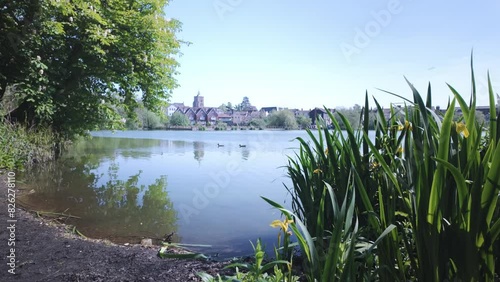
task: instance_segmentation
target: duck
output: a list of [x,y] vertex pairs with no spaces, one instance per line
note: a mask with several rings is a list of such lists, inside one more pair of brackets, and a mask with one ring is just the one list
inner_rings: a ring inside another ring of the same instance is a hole
[[240,148],[245,147],[247,146],[245,145],[239,144],[239,146]]
[[217,143],[218,148],[219,147],[223,147],[225,145]]

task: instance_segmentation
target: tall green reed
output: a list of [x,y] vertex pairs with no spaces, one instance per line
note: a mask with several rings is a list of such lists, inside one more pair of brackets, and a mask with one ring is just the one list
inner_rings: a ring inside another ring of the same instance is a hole
[[[360,228],[355,233],[368,242],[378,241],[371,271],[375,278],[384,281],[403,281],[416,279],[423,281],[461,280],[466,281],[493,281],[495,274],[495,261],[494,248],[500,233],[499,207],[497,203],[500,181],[500,155],[498,129],[493,91],[489,77],[488,91],[491,116],[488,132],[484,134],[482,125],[475,120],[476,92],[474,73],[471,62],[472,76],[472,90],[470,104],[466,103],[463,98],[453,87],[449,86],[454,97],[444,115],[432,108],[432,92],[429,84],[425,103],[418,91],[408,82],[414,98],[409,100],[393,93],[389,93],[406,101],[404,108],[391,108],[387,119],[378,101],[374,99],[378,115],[375,122],[370,121],[368,95],[365,99],[365,106],[360,118],[361,129],[353,129],[345,117],[337,113],[347,129],[343,132],[332,113],[328,112],[333,123],[333,129],[329,130],[324,123],[318,123],[318,137],[308,130],[310,142],[298,137],[300,148],[298,153],[288,161],[288,174],[294,186],[287,187],[292,196],[292,207],[297,222],[303,224],[302,234],[308,233],[315,250],[307,261],[327,261],[332,255],[329,246],[337,225],[334,201],[325,200],[330,190],[338,198],[348,199],[348,195],[357,194],[354,210],[359,218]],[[463,121],[453,121],[456,102],[463,112]],[[369,123],[375,123],[375,140],[371,140],[367,133]],[[325,274],[310,275],[310,279],[317,279]],[[388,235],[378,240],[380,234]]]

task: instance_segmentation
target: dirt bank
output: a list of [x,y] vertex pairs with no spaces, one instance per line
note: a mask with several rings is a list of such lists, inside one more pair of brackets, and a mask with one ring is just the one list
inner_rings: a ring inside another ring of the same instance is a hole
[[[106,241],[85,239],[69,233],[63,225],[54,223],[50,220],[39,218],[30,213],[16,207],[13,218],[9,217],[12,210],[8,210],[8,198],[15,199],[7,186],[7,171],[0,171],[0,246],[1,254],[0,281],[130,281],[200,281],[195,272],[203,271],[212,274],[217,272],[223,267],[223,263],[187,260],[161,259],[157,257],[158,247],[146,248],[138,245],[130,246],[117,245]],[[7,264],[15,254],[15,266],[14,270]],[[17,198],[20,191],[15,190]]]

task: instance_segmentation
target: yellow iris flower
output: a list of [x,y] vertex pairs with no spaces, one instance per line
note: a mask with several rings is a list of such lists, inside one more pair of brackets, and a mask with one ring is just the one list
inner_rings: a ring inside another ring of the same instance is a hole
[[461,123],[456,123],[456,130],[458,134],[463,133],[463,134],[466,139],[469,135],[469,132],[466,126],[463,122],[459,122]]
[[401,131],[404,129],[408,129],[408,130],[412,131],[412,126],[410,122],[406,120],[405,119],[405,123],[404,125],[400,124],[398,127],[398,130]]
[[285,219],[282,221],[278,220],[274,220],[270,225],[271,227],[276,228],[282,228],[280,229],[284,231],[282,232],[287,232],[289,224],[293,223],[293,220]]

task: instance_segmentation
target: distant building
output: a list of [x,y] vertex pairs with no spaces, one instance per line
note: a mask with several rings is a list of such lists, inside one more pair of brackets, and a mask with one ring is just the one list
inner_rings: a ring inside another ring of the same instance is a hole
[[193,108],[204,108],[204,97],[202,96],[200,96],[200,92],[198,92],[198,93],[195,97],[194,95]]
[[290,109],[291,112],[295,114],[294,115],[295,117],[302,116],[309,117],[309,114],[310,110],[294,109]]
[[173,103],[168,106],[166,112],[167,110],[167,116],[172,116],[175,111],[179,108],[185,108],[184,103]]
[[[323,119],[325,121],[326,125],[330,125],[332,122],[328,114],[324,109],[320,108],[316,108],[310,111],[309,112],[309,116],[311,119],[313,125],[317,123],[316,122],[318,119],[319,118]],[[335,111],[333,110],[329,110],[333,113]]]
[[187,107],[183,104],[172,104],[172,109],[177,106],[174,112],[178,112],[186,116],[189,120],[191,125],[215,125],[219,121],[231,124],[233,119],[232,116],[227,114],[222,110],[218,108],[210,107],[204,107],[204,98],[199,92],[195,97],[194,95],[193,107]]
[[267,116],[274,111],[280,111],[285,109],[287,108],[279,107],[262,107],[260,111],[263,115],[263,116]]
[[223,122],[227,124],[231,124],[232,122],[232,116],[228,114],[222,113],[223,114],[218,114],[218,120],[221,122]]

